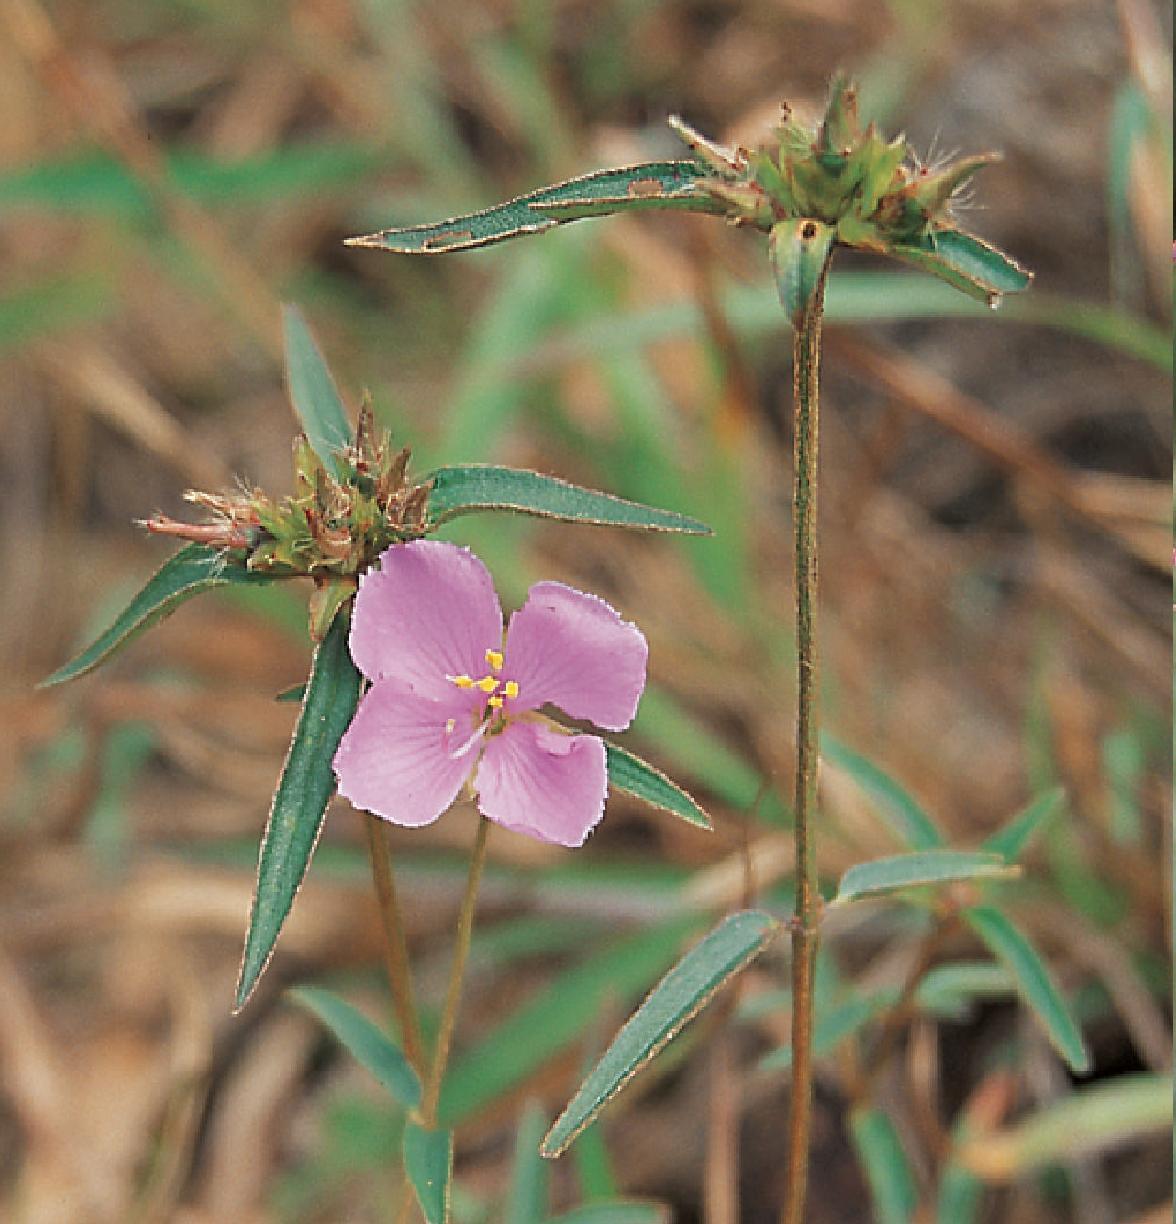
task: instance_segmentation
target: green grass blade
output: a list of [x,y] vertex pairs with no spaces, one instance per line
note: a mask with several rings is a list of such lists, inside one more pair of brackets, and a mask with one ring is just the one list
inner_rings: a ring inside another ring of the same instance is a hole
[[402,1150],[405,1174],[414,1192],[427,1224],[446,1224],[450,1214],[450,1193],[453,1157],[452,1132],[426,1129],[411,1121],[405,1125]]
[[1020,857],[1036,834],[1055,814],[1061,807],[1065,799],[1064,787],[1056,787],[1039,796],[1014,816],[1000,829],[985,840],[982,848],[1003,857],[1007,862],[1013,862]]
[[1089,1070],[1089,1057],[1079,1030],[1040,956],[1025,937],[1003,913],[990,907],[972,907],[964,911],[966,921],[998,961],[1005,965],[1014,976],[1019,994],[1041,1024],[1054,1047],[1075,1073],[1083,1074]]
[[341,398],[323,357],[300,310],[292,304],[284,304],[282,310],[286,360],[286,376],[292,406],[311,446],[326,468],[338,476],[342,474],[339,454],[351,444],[353,435]]
[[65,278],[55,278],[13,290],[0,299],[0,351],[25,345],[39,338],[99,318],[112,312],[118,304],[111,283],[101,275],[91,274]]
[[858,1108],[851,1113],[850,1128],[853,1145],[867,1178],[878,1224],[908,1224],[919,1202],[912,1171],[893,1125],[885,1114],[877,1110]]
[[347,240],[349,245],[413,254],[437,254],[480,247],[526,234],[537,233],[578,218],[650,208],[674,208],[715,213],[717,207],[712,199],[695,190],[695,183],[705,172],[693,161],[668,161],[600,171],[537,190],[496,206],[436,223],[387,230]]
[[354,714],[360,693],[360,678],[348,654],[348,616],[339,615],[315,653],[302,706],[273,801],[260,849],[257,880],[236,994],[236,1011],[243,1007],[268,964],[281,929],[308,868],[335,785],[331,762],[339,742]]
[[728,917],[693,948],[665,975],[623,1027],[545,1138],[541,1149],[546,1157],[558,1156],[624,1086],[645,1065],[709,1002],[713,995],[760,953],[779,929],[779,922],[760,911],[745,911]]
[[690,795],[653,766],[635,754],[612,743],[606,742],[606,762],[610,786],[633,795],[698,827],[711,830],[712,824],[707,814]]
[[826,733],[821,738],[821,755],[828,762],[845,771],[875,803],[879,813],[898,838],[913,850],[929,850],[941,847],[945,838],[930,817],[907,791],[876,765]]
[[287,992],[292,1000],[311,1013],[327,1027],[356,1060],[378,1080],[398,1102],[410,1109],[418,1107],[421,1097],[421,1085],[417,1075],[397,1045],[376,1025],[344,999],[329,990],[310,987],[299,987]]
[[462,514],[499,510],[586,524],[655,531],[710,535],[710,528],[696,520],[674,512],[646,506],[529,470],[487,465],[466,465],[441,468],[432,473],[428,507],[431,525],[436,526]]
[[188,544],[165,562],[115,620],[91,645],[40,683],[42,688],[70,681],[91,671],[105,662],[119,649],[170,614],[182,603],[196,595],[228,584],[259,585],[273,581],[272,577],[252,573],[230,561],[222,551],[200,544]]
[[843,874],[833,904],[841,904],[865,897],[888,893],[905,888],[967,880],[1007,876],[1017,873],[1019,869],[1008,864],[1002,854],[934,849],[886,857],[853,865]]
[[502,1218],[502,1224],[541,1224],[546,1217],[549,1192],[549,1166],[540,1155],[539,1146],[547,1126],[546,1115],[538,1102],[528,1102],[517,1125],[514,1158],[509,1191]]

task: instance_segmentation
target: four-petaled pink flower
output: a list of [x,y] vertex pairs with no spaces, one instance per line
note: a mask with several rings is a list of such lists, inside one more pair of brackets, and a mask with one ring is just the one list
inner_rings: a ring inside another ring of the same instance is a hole
[[602,817],[607,787],[605,744],[596,736],[563,732],[537,711],[547,703],[607,730],[622,730],[631,722],[645,683],[648,648],[643,634],[601,599],[549,580],[532,586],[524,605],[511,619],[504,643],[502,610],[486,567],[468,550],[446,542],[421,540],[391,547],[360,581],[350,635],[350,650],[357,668],[372,683],[333,759],[340,792],[355,805],[398,824],[414,827],[431,823],[450,806],[465,781],[471,778],[481,813],[509,829],[564,846],[579,846]]

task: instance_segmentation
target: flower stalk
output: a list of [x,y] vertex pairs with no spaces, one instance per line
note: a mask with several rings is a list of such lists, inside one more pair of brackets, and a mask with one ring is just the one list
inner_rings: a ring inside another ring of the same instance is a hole
[[795,754],[795,907],[792,928],[792,1071],[788,1155],[788,1179],[782,1224],[802,1224],[807,1186],[812,1089],[813,975],[818,939],[820,899],[817,883],[813,822],[815,816],[819,743],[817,615],[818,585],[817,509],[820,345],[825,286],[829,263],[827,251],[810,295],[803,304],[794,334],[794,567],[798,682]]
[[486,818],[479,818],[466,887],[463,897],[456,932],[454,957],[433,1057],[420,1108],[422,1123],[428,1130],[436,1127],[439,1098],[456,1022],[466,964],[472,937],[477,892],[485,862],[489,823]]

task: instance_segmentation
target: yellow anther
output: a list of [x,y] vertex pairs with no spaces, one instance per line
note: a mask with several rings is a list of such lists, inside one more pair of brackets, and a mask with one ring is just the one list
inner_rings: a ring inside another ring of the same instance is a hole
[[463,674],[455,676],[447,675],[446,679],[462,689],[469,689],[474,686],[474,682],[468,675]]
[[517,682],[513,680],[508,680],[504,686],[504,693],[507,698],[516,698],[519,693],[519,686]]
[[487,705],[492,708],[497,709],[501,709],[503,705],[503,698],[499,696],[493,696],[489,698]]
[[451,734],[454,732],[456,725],[456,721],[453,717],[446,720],[445,728],[447,734]]
[[498,682],[492,675],[488,675],[475,682],[475,686],[485,693],[489,694],[494,692],[498,686]]
[[503,652],[491,649],[487,649],[485,653],[485,660],[494,672],[501,670],[504,660]]

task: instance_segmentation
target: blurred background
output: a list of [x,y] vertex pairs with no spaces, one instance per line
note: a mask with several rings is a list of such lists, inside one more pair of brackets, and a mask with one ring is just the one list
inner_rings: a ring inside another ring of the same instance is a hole
[[[716,818],[711,836],[615,797],[602,829],[574,856],[496,831],[446,1111],[459,1128],[457,1219],[498,1219],[522,1102],[560,1109],[581,1069],[682,946],[683,918],[740,905],[750,849],[759,888],[787,890],[793,700],[790,569],[790,333],[774,300],[762,238],[706,218],[654,214],[581,223],[496,249],[420,261],[342,247],[347,235],[445,217],[598,167],[682,154],[663,120],[674,111],[719,140],[763,139],[782,101],[816,114],[835,68],[860,77],[864,109],[925,156],[999,148],[1006,159],[980,176],[965,224],[1036,271],[1034,290],[992,314],[933,282],[843,252],[835,262],[826,332],[821,523],[823,691],[829,733],[914,794],[960,847],[974,846],[1032,798],[1061,783],[1068,797],[1002,901],[1043,950],[1085,1029],[1097,1083],[1170,1068],[1169,937],[1171,14],[1146,0],[889,0],[597,0],[298,0],[243,6],[215,0],[0,0],[0,513],[3,736],[0,763],[0,1215],[15,1221],[376,1221],[394,1211],[400,1118],[376,1085],[282,995],[293,982],[326,983],[386,1021],[375,917],[358,816],[339,803],[265,981],[242,1016],[229,1014],[259,838],[295,711],[272,697],[306,675],[305,590],[198,599],[95,675],[61,691],[33,686],[104,625],[170,551],[132,520],[181,509],[185,487],[289,489],[292,419],[282,386],[279,302],[296,301],[306,313],[352,409],[364,389],[420,471],[450,461],[512,462],[683,511],[714,524],[716,539],[680,541],[521,521],[465,519],[452,534],[488,559],[509,607],[541,576],[598,591],[643,627],[651,642],[651,686],[628,742],[692,790]],[[786,1082],[757,1061],[787,1038],[783,945],[743,978],[740,994],[678,1042],[552,1171],[555,1209],[613,1192],[660,1199],[682,1220],[771,1220],[780,1198]],[[879,1086],[930,1221],[954,1127],[988,1134],[1067,1099],[1076,1085],[999,981],[989,997],[950,1017],[916,1011]],[[965,1221],[1157,1222],[1171,1218],[1170,1140],[1122,1109],[1086,1154],[1056,1125],[1044,1153],[993,1158]],[[438,1006],[474,817],[459,807],[429,829],[393,837],[425,1007]],[[855,1035],[819,1063],[813,1224],[875,1218],[845,1131],[869,1044]],[[831,930],[822,974],[842,1002],[903,981],[927,917],[885,905]],[[822,873],[899,849],[851,771],[828,763],[823,776]],[[936,949],[940,961],[983,959],[962,932]]]

